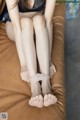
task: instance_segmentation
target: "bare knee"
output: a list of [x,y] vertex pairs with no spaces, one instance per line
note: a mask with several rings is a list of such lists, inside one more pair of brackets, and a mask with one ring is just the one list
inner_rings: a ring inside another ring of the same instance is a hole
[[45,19],[43,15],[36,15],[33,19],[33,21],[34,27],[41,28],[45,27]]
[[33,24],[31,19],[27,18],[22,18],[21,21],[21,26],[23,30],[24,28],[27,29],[33,29]]

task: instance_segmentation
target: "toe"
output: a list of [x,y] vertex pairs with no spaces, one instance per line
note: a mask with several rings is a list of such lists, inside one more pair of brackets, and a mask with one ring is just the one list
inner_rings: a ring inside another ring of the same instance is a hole
[[34,101],[35,98],[33,97],[32,96],[31,101]]
[[54,95],[51,95],[51,99],[54,99]]
[[38,98],[40,97],[36,96],[36,100],[38,100]]
[[33,101],[37,100],[35,99],[37,98],[33,97]]
[[55,100],[56,98],[57,100],[56,96],[53,96]]
[[57,102],[57,98],[55,96],[55,102]]
[[56,96],[53,96],[52,99],[54,101],[54,105],[57,101],[57,100]]
[[52,95],[50,94],[49,93],[48,98],[51,99]]
[[42,95],[39,95],[39,100],[42,101],[43,99]]

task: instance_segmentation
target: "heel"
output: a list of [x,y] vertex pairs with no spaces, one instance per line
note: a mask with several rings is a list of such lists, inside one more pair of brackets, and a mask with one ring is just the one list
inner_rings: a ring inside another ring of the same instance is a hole
[[27,82],[31,82],[29,80],[29,76],[28,71],[26,67],[25,67],[21,69],[21,71],[20,75],[22,80]]
[[54,65],[53,65],[51,61],[50,68],[50,77],[51,79],[56,72],[56,69]]

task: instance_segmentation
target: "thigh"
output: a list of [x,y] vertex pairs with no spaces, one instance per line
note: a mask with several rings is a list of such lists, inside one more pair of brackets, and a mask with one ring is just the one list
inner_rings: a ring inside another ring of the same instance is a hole
[[7,36],[8,36],[10,40],[15,41],[14,32],[12,22],[6,22],[6,30]]

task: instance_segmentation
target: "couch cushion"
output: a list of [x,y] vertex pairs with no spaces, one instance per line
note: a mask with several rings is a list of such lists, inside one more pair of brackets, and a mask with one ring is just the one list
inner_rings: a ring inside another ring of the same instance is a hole
[[5,28],[5,24],[4,23],[0,23],[0,112],[8,112],[8,114],[9,120],[49,120],[65,120],[65,98],[64,79],[64,19],[65,5],[63,4],[58,5],[60,6],[56,6],[54,15],[53,20],[54,29],[53,34],[53,42],[52,57],[52,61],[55,65],[57,70],[56,74],[54,76],[51,81],[52,81],[52,91],[54,95],[58,98],[58,102],[54,105],[47,107],[49,108],[44,107],[40,109],[35,107],[32,107],[28,105],[28,101],[31,95],[31,93],[29,85],[28,86],[27,82],[21,80],[20,75],[20,65],[16,49],[15,44],[14,42],[10,41],[6,34]]

